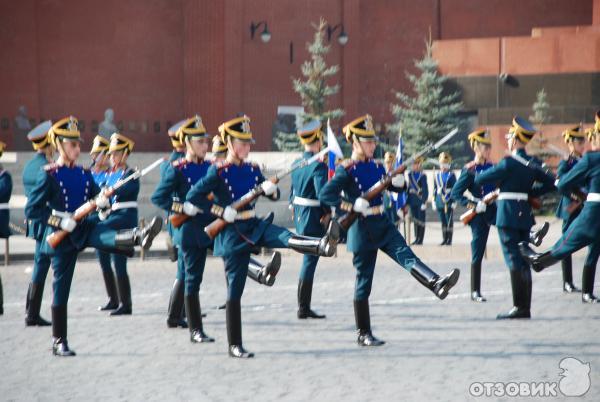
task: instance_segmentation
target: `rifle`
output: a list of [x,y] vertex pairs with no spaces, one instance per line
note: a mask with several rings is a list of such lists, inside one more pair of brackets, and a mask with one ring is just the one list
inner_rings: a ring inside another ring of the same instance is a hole
[[[126,178],[120,180],[113,186],[102,191],[103,195],[109,198],[114,194],[116,190],[130,181],[137,179],[145,175],[163,162],[166,158],[160,158],[147,167],[140,171],[136,167],[135,171]],[[96,210],[96,200],[92,199],[82,205],[73,213],[72,218],[78,223],[84,220],[91,213]],[[52,248],[56,248],[69,234],[69,232],[62,230],[57,230],[46,237],[46,240]]]
[[[428,144],[420,151],[411,157],[402,164],[392,171],[388,172],[384,177],[377,182],[364,194],[361,197],[369,201],[374,199],[391,185],[392,178],[397,175],[404,173],[407,167],[411,165],[414,160],[424,155],[437,149],[451,138],[458,133],[458,129],[456,128],[447,134],[435,144]],[[350,210],[337,221],[343,230],[347,231],[360,214],[355,211],[351,208],[345,208]]]
[[[296,170],[309,165],[319,159],[330,150],[328,146],[315,155],[308,159],[303,160],[280,172],[271,178],[267,179],[276,184],[284,177]],[[231,205],[238,212],[264,194],[261,186],[257,185],[251,190]],[[210,238],[213,239],[230,223],[219,217],[203,229]],[[182,213],[175,213],[169,218],[173,227],[178,228],[191,217]],[[222,215],[223,211],[222,207],[214,204],[211,209],[211,213],[217,216]]]
[[[468,224],[479,214],[475,210],[475,208],[471,208],[461,215],[459,219],[461,220],[464,225]],[[499,194],[499,190],[498,189],[494,191],[487,194],[482,200],[486,205],[490,205],[498,198]]]
[[[586,200],[587,194],[579,188],[576,188],[570,192],[567,196],[571,199],[571,203],[567,207],[567,213],[571,214],[580,208],[585,200]],[[548,147],[552,149],[560,155],[563,159],[568,160],[571,155],[560,148],[552,144],[548,144]]]

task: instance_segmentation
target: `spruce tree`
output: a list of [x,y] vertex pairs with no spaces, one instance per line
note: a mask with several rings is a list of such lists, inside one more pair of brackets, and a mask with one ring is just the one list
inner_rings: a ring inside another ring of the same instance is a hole
[[[447,93],[444,89],[444,85],[449,78],[438,73],[438,63],[432,56],[432,43],[431,38],[425,41],[426,49],[423,58],[414,61],[414,65],[419,71],[418,75],[406,72],[407,77],[413,88],[414,96],[401,92],[394,92],[399,103],[390,105],[394,118],[394,123],[387,127],[392,132],[398,133],[402,130],[406,153],[410,155],[416,152],[430,142],[434,143],[458,125],[460,129],[461,120],[458,114],[463,105],[460,99],[460,92]],[[445,149],[452,149],[452,146],[446,145]]]
[[[304,62],[301,67],[302,78],[292,78],[294,92],[299,93],[304,112],[301,116],[301,121],[306,122],[314,120],[320,120],[324,129],[328,119],[334,120],[343,116],[344,112],[340,109],[327,110],[327,101],[329,97],[339,92],[340,84],[328,85],[328,81],[338,73],[339,69],[337,65],[328,66],[325,59],[331,48],[325,44],[327,22],[321,17],[319,24],[312,24],[315,29],[314,39],[312,43],[307,43],[307,49],[310,55],[310,59]],[[297,150],[301,149],[295,133],[278,132],[274,139],[275,143],[280,151]]]

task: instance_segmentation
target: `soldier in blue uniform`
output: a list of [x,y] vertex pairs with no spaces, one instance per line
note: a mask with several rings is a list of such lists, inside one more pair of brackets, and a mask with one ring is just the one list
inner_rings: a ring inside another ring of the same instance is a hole
[[[8,204],[12,193],[12,179],[10,173],[8,172],[0,165],[0,238],[8,238],[11,234],[9,225],[10,219],[9,208]],[[3,291],[1,277],[0,278],[0,315],[3,315]],[[0,157],[1,157],[6,147],[4,142],[0,141]]]
[[526,154],[525,147],[535,134],[535,128],[526,120],[516,116],[506,137],[511,155],[504,158],[496,165],[476,175],[474,181],[475,185],[482,186],[488,184],[494,184],[499,188],[500,192],[497,202],[496,224],[499,234],[505,261],[509,268],[513,298],[513,308],[506,313],[497,315],[497,319],[507,319],[530,318],[532,280],[530,268],[519,252],[519,242],[523,241],[528,242],[531,228],[534,223],[534,216],[528,200],[529,196],[538,196],[554,190],[553,178],[541,169],[541,163],[537,160]]
[[75,164],[80,154],[80,133],[77,126],[77,120],[72,116],[60,120],[54,124],[48,132],[49,140],[58,151],[60,156],[56,163],[46,165],[39,173],[36,183],[30,192],[25,209],[26,219],[39,220],[47,215],[46,206],[50,207],[52,212],[42,238],[46,238],[56,231],[61,230],[68,232],[68,236],[53,249],[46,240],[42,244],[42,252],[50,255],[54,272],[52,314],[53,354],[59,356],[72,356],[76,354],[69,348],[67,340],[67,303],[78,253],[86,247],[92,247],[110,252],[117,252],[132,256],[135,245],[148,249],[160,230],[162,221],[155,217],[149,225],[143,228],[133,227],[129,229],[116,231],[112,229],[103,222],[99,222],[97,216],[92,216],[77,222],[71,214],[94,196],[97,208],[104,209],[110,207],[110,201],[100,190],[94,181],[90,171]]
[[[293,208],[293,216],[296,233],[303,235],[319,237],[325,235],[325,229],[321,223],[321,219],[326,212],[317,198],[319,193],[328,180],[328,170],[325,163],[319,161],[294,171],[291,176],[291,184],[290,201]],[[319,255],[304,254],[303,263],[300,271],[297,296],[298,307],[297,316],[300,319],[314,318],[319,319],[325,318],[325,315],[319,314],[311,309],[311,303],[314,277]],[[313,121],[298,130],[297,134],[301,143],[304,147],[304,152],[301,158],[293,163],[309,159],[321,151],[323,134],[321,130],[321,122]]]
[[475,154],[474,160],[465,165],[456,183],[452,189],[451,196],[454,201],[463,206],[474,210],[478,213],[469,224],[472,233],[471,250],[472,255],[471,262],[471,300],[478,302],[485,302],[486,300],[481,294],[481,268],[490,228],[496,221],[496,206],[494,202],[489,205],[482,201],[484,197],[496,189],[495,184],[475,185],[475,177],[494,166],[489,160],[491,148],[491,140],[488,132],[484,129],[478,129],[468,135],[469,143]]
[[434,199],[432,203],[433,210],[437,210],[441,222],[443,238],[441,245],[451,245],[453,232],[453,213],[454,209],[453,202],[451,195],[452,188],[456,182],[456,175],[450,170],[452,159],[449,153],[443,152],[439,154],[440,171],[435,173],[433,190],[434,194]]
[[[115,230],[121,230],[136,227],[138,222],[137,198],[140,190],[139,180],[133,180],[118,189],[110,199],[111,206],[98,214],[100,220],[104,222],[105,226]],[[118,306],[110,305],[104,306],[105,311],[112,309],[110,316],[132,315],[131,287],[129,276],[127,272],[127,257],[121,253],[111,253],[108,258],[101,259],[100,262],[104,277],[113,276],[112,262],[118,290]],[[127,160],[133,149],[134,143],[131,139],[120,133],[112,133],[107,153],[110,159],[110,170],[106,171],[103,187],[113,187],[119,180],[124,179],[135,172],[127,164]],[[115,296],[109,294],[109,299]]]
[[[563,132],[563,137],[569,149],[569,155],[567,159],[560,161],[557,171],[557,178],[559,179],[572,169],[582,156],[585,149],[585,133],[579,124],[568,129]],[[567,195],[563,195],[560,200],[556,212],[556,217],[563,219],[562,232],[564,233],[572,222],[579,214],[583,205],[581,205],[575,210],[570,213],[568,209],[572,202],[571,198]],[[573,284],[572,261],[571,255],[568,255],[561,261],[563,282],[563,292],[568,293],[579,292],[580,290]]]
[[[110,168],[108,157],[109,140],[97,134],[93,141],[90,153],[92,160],[90,167],[90,171],[95,182],[99,188],[105,187]],[[106,311],[115,310],[119,304],[119,298],[115,278],[110,268],[111,262],[111,254],[101,250],[96,250],[96,254],[101,267],[107,267],[107,269],[102,269],[103,278],[107,294],[109,299],[106,305],[97,307],[99,311]]]
[[429,196],[427,178],[426,174],[422,171],[423,157],[419,157],[414,160],[410,171],[407,176],[408,178],[408,195],[407,200],[413,221],[415,239],[412,244],[417,245],[422,245],[424,240],[426,217],[426,207]]
[[[226,310],[227,331],[230,357],[245,358],[253,357],[253,353],[246,351],[242,345],[241,308],[240,303],[245,284],[247,268],[252,250],[260,247],[277,248],[291,248],[299,252],[330,257],[334,254],[339,236],[339,230],[335,222],[331,222],[327,233],[321,238],[297,235],[285,229],[272,224],[272,215],[265,219],[256,218],[253,203],[239,212],[230,205],[259,185],[267,198],[277,199],[280,195],[276,184],[264,178],[258,165],[244,161],[250,150],[250,145],[253,141],[248,116],[242,116],[223,123],[218,129],[228,147],[227,161],[210,166],[206,175],[195,184],[187,194],[184,212],[189,215],[196,209],[208,210],[230,223],[216,237],[214,245],[214,255],[223,257],[228,283]],[[215,195],[211,202],[208,197],[211,192]]]
[[568,227],[561,237],[551,249],[537,254],[525,243],[520,244],[522,255],[531,265],[534,270],[538,272],[562,260],[583,247],[588,246],[588,252],[584,264],[582,279],[582,302],[595,304],[600,302],[593,294],[596,267],[600,253],[600,197],[600,112],[598,112],[594,129],[588,131],[588,138],[591,144],[591,150],[584,154],[582,158],[577,162],[573,168],[559,178],[557,185],[560,192],[567,195],[571,193],[574,188],[584,186],[588,188],[588,194],[581,211]]
[[[401,266],[412,274],[415,279],[441,299],[445,299],[449,291],[456,283],[460,273],[458,269],[454,269],[447,275],[442,277],[433,271],[415,255],[397,229],[384,213],[381,195],[368,202],[362,195],[386,174],[383,166],[372,159],[377,142],[371,116],[365,115],[354,120],[343,128],[347,140],[352,146],[352,159],[345,161],[337,167],[334,177],[324,186],[319,195],[321,203],[330,207],[340,207],[344,210],[353,210],[362,215],[349,227],[347,239],[347,249],[353,253],[353,263],[357,272],[354,297],[354,310],[358,336],[357,343],[361,346],[378,346],[385,343],[373,336],[370,323],[369,300],[378,250],[382,250]],[[391,191],[399,191],[405,188],[405,180],[403,175],[397,175],[392,180]],[[340,196],[343,191],[345,200]]]
[[[50,209],[44,206],[44,214],[41,214],[41,219],[26,219],[26,236],[35,239],[36,244],[35,248],[32,278],[28,288],[26,299],[26,309],[25,326],[48,326],[52,324],[40,316],[40,311],[45,283],[48,271],[50,267],[50,257],[41,250],[46,226],[46,222],[50,214]],[[25,196],[29,197],[31,190],[35,185],[38,176],[43,167],[53,160],[54,148],[48,139],[48,132],[52,126],[52,122],[48,120],[40,124],[31,130],[28,134],[28,140],[30,140],[35,151],[33,158],[26,163],[23,170],[23,181]]]

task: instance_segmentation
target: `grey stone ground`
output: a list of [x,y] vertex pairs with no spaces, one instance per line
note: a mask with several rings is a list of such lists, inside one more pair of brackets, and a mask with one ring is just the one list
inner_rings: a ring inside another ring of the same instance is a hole
[[[226,298],[221,260],[212,258],[208,261],[200,298],[208,317],[204,320],[206,332],[218,340],[213,344],[191,345],[186,330],[165,328],[166,307],[175,265],[164,259],[130,261],[135,315],[113,319],[95,309],[106,300],[99,268],[92,260],[78,264],[69,305],[69,342],[78,354],[76,358],[55,358],[50,354],[50,328],[25,328],[23,324],[24,297],[30,274],[26,263],[0,268],[5,290],[5,315],[0,317],[0,400],[307,400],[331,401],[344,400],[481,400],[468,396],[472,382],[559,382],[559,360],[571,355],[591,364],[591,387],[583,400],[600,401],[600,340],[598,336],[600,306],[582,305],[577,295],[562,295],[559,266],[534,276],[533,320],[517,322],[497,322],[494,315],[511,305],[508,273],[499,259],[484,264],[483,289],[490,302],[478,305],[468,300],[469,275],[465,263],[451,264],[430,248],[423,257],[439,272],[454,266],[464,269],[456,291],[443,302],[434,298],[385,255],[379,257],[371,300],[372,321],[375,334],[388,342],[384,347],[369,349],[356,347],[352,303],[354,275],[350,256],[343,250],[337,258],[323,261],[318,269],[312,306],[328,315],[325,321],[300,321],[295,318],[297,276],[301,259],[298,255],[284,254],[284,265],[274,288],[267,288],[248,282],[243,300],[244,345],[257,356],[248,362],[227,358],[224,312],[214,308]],[[50,282],[47,282],[42,314],[49,319]],[[578,256],[574,262],[576,278],[580,277],[582,259]],[[489,398],[514,401],[518,398]]]

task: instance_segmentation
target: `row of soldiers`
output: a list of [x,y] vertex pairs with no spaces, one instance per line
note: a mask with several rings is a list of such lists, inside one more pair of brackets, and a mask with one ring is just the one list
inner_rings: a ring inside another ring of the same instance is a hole
[[[256,216],[254,202],[244,203],[249,194],[261,195],[273,200],[280,198],[276,179],[265,179],[258,165],[246,161],[253,140],[248,116],[241,116],[223,123],[213,141],[213,149],[224,155],[214,162],[206,160],[210,139],[201,119],[197,115],[179,123],[169,130],[176,154],[161,170],[161,180],[152,197],[153,202],[173,216],[185,216],[183,224],[170,227],[178,269],[169,304],[168,327],[189,327],[191,343],[214,342],[204,331],[198,293],[209,248],[224,260],[227,285],[226,315],[229,355],[233,357],[253,357],[242,345],[241,300],[247,276],[264,285],[272,285],[279,270],[281,257],[277,253],[264,265],[250,258],[260,248],[291,248],[305,255],[298,288],[298,318],[324,318],[311,309],[312,286],[318,258],[334,256],[341,229],[336,219],[324,219],[331,209],[355,213],[360,216],[347,230],[347,248],[352,253],[356,276],[354,307],[359,346],[377,346],[385,343],[373,335],[370,324],[369,299],[378,249],[382,250],[440,299],[444,299],[460,277],[458,268],[441,277],[415,255],[386,213],[382,193],[367,200],[365,192],[386,179],[387,190],[400,193],[412,189],[402,173],[389,177],[383,165],[372,159],[377,142],[371,117],[367,114],[347,124],[342,131],[352,147],[352,156],[338,165],[332,179],[327,182],[327,167],[323,161],[308,163],[323,152],[321,123],[312,122],[297,132],[306,152],[294,164],[291,195],[296,233],[272,224],[272,214],[263,219]],[[34,221],[48,223],[36,247],[36,254],[53,256],[54,279],[53,322],[54,354],[73,355],[66,342],[66,303],[77,253],[87,246],[116,255],[131,255],[134,246],[148,247],[162,225],[157,217],[145,228],[136,228],[137,217],[125,223],[118,211],[132,209],[139,189],[111,193],[99,188],[114,189],[129,171],[124,161],[133,148],[133,142],[118,132],[110,139],[107,152],[111,156],[112,166],[107,174],[119,176],[100,185],[96,184],[101,171],[102,139],[94,141],[95,163],[91,171],[76,166],[79,146],[79,132],[74,118],[66,118],[51,126],[45,137],[60,153],[59,161],[41,168],[33,189],[29,190],[26,211],[28,225]],[[470,224],[473,233],[471,273],[473,301],[485,301],[480,292],[481,263],[491,223],[497,226],[513,289],[513,308],[498,319],[529,318],[531,302],[531,265],[536,269],[546,266],[595,241],[594,237],[581,236],[577,218],[569,227],[561,244],[551,252],[536,254],[526,243],[538,242],[544,233],[530,233],[535,219],[528,199],[555,190],[555,179],[533,158],[526,154],[525,147],[536,131],[525,119],[515,118],[507,137],[510,154],[496,165],[489,163],[490,139],[486,130],[478,130],[467,136],[476,155],[474,161],[466,165],[449,196],[476,213]],[[587,152],[579,168],[559,177],[558,188],[570,197],[573,185],[587,185],[589,191],[580,214],[588,225],[597,224],[597,163],[594,152]],[[128,279],[119,280],[121,268],[117,268],[118,292],[110,282],[113,274],[104,276],[110,301],[104,308],[119,314],[132,314]],[[591,253],[592,264],[586,263],[583,301],[594,302],[591,266],[595,269],[598,256]],[[69,231],[68,241],[51,251],[43,240],[58,229]],[[83,219],[74,219],[72,213],[89,199],[93,199],[97,212]],[[598,150],[599,122],[588,134],[593,150]],[[216,236],[210,236],[207,230],[216,220],[226,225]],[[39,320],[39,301],[33,303]],[[487,195],[496,193],[497,201]]]

